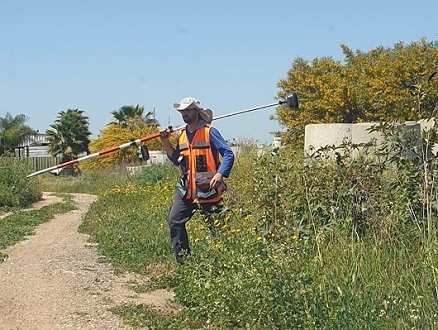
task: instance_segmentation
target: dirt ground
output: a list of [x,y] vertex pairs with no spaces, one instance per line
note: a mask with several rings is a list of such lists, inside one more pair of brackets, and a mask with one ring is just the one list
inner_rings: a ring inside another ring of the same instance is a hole
[[[92,329],[139,329],[124,325],[119,317],[111,313],[108,309],[126,302],[138,304],[143,303],[164,308],[172,303],[173,293],[166,290],[137,294],[129,288],[134,283],[145,283],[147,278],[134,274],[115,275],[111,265],[97,262],[99,258],[94,245],[87,243],[87,235],[78,233],[77,229],[81,222],[82,216],[96,197],[84,194],[73,194],[78,209],[56,217],[50,221],[39,226],[36,230],[36,234],[13,246],[1,251],[9,257],[0,266],[0,330],[23,330]],[[50,203],[57,202],[58,198],[49,193],[44,193],[42,201],[35,204],[32,208],[39,208]]]

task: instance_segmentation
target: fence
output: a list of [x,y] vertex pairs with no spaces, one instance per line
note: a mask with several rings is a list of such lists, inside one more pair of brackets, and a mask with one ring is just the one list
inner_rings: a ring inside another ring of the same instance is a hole
[[34,166],[34,170],[37,171],[48,168],[54,166],[55,166],[61,163],[61,158],[59,157],[23,157],[19,159],[21,159],[25,162]]

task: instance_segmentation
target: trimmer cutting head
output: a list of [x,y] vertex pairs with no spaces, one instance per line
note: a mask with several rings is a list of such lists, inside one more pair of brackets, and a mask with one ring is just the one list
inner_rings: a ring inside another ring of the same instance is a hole
[[280,102],[280,104],[286,104],[289,108],[294,109],[298,109],[299,105],[298,97],[296,93],[294,92],[292,92],[287,95],[285,100]]

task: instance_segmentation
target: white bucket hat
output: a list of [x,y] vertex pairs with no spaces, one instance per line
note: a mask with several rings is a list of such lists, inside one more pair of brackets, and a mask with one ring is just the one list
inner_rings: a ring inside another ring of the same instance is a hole
[[189,108],[193,108],[198,110],[198,112],[202,119],[208,123],[211,123],[213,119],[213,114],[211,109],[206,109],[204,110],[202,106],[200,101],[196,99],[191,97],[188,97],[181,100],[180,103],[175,103],[173,104],[173,108],[179,111],[185,110],[185,109]]

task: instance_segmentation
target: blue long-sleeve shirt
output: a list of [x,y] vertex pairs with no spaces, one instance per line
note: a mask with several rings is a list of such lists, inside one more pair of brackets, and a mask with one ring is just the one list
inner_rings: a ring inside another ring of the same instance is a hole
[[[219,152],[222,157],[220,165],[217,172],[222,174],[224,177],[228,177],[230,175],[232,167],[234,163],[234,154],[229,146],[220,133],[216,128],[212,127],[210,129],[210,143],[213,153]],[[178,161],[180,154],[178,143],[172,155],[168,157],[171,162],[177,166],[180,165]],[[191,132],[186,128],[186,132],[189,144],[192,141],[196,131]],[[198,129],[206,124],[201,119],[198,124]]]

